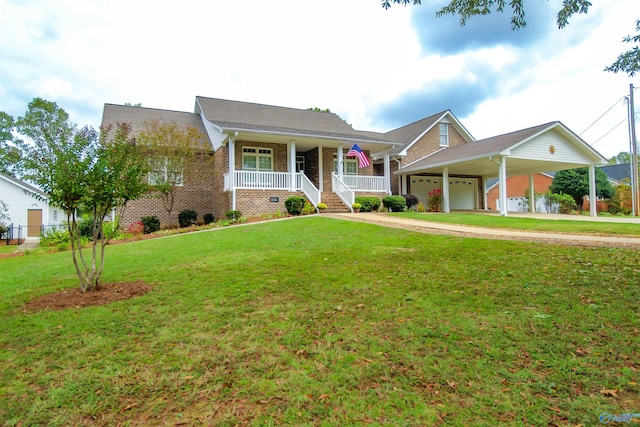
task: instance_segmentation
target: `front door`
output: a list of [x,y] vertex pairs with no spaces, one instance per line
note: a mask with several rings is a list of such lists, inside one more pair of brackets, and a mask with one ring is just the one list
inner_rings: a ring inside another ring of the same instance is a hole
[[40,236],[42,225],[42,209],[28,209],[28,226],[27,237],[36,237]]

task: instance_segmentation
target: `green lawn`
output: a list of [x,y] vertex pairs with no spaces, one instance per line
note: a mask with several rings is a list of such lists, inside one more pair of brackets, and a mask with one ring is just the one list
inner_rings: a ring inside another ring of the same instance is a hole
[[640,218],[634,223],[599,222],[579,220],[571,220],[571,216],[567,215],[567,220],[552,220],[532,218],[502,217],[494,214],[460,213],[439,214],[410,212],[402,212],[400,213],[390,213],[390,215],[411,219],[418,219],[428,221],[449,223],[473,226],[548,232],[573,233],[605,235],[629,235],[633,236],[640,235]]
[[0,254],[11,253],[15,252],[18,248],[18,245],[0,245]]
[[640,254],[634,250],[561,246],[512,241],[495,241],[430,235],[354,222],[315,216],[109,246],[104,281],[144,281],[155,287],[148,295],[99,307],[25,314],[23,304],[37,295],[76,285],[69,253],[36,254],[0,260],[0,425],[24,425],[328,425],[455,425],[598,425],[600,413],[622,414],[640,411]]

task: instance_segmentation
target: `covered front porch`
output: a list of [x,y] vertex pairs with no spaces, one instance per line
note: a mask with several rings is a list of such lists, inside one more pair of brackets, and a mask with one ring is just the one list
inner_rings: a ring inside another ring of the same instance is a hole
[[318,142],[310,139],[294,140],[284,143],[263,138],[259,142],[254,134],[251,139],[237,137],[228,139],[228,172],[224,173],[224,191],[231,193],[232,209],[236,209],[236,201],[238,192],[257,190],[279,192],[285,191],[302,193],[314,207],[323,201],[323,192],[330,192],[338,196],[342,203],[350,210],[358,193],[379,193],[385,195],[390,194],[390,177],[389,154],[383,151],[390,149],[390,144],[357,142],[369,159],[373,150],[384,157],[384,175],[376,175],[371,165],[361,168],[356,159],[345,156],[352,145],[331,141]]

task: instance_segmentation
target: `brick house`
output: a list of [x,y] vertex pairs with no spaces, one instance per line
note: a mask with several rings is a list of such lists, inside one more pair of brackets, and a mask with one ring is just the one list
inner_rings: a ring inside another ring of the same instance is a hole
[[[385,133],[355,130],[335,114],[330,113],[203,97],[197,96],[193,113],[105,104],[102,121],[103,126],[124,122],[131,123],[134,132],[141,130],[147,120],[173,121],[182,126],[195,126],[203,136],[197,174],[189,173],[190,165],[183,165],[184,182],[178,193],[174,215],[184,209],[194,209],[200,216],[211,212],[220,219],[228,209],[239,210],[246,216],[285,211],[284,200],[292,195],[304,196],[315,206],[322,201],[332,209],[349,211],[356,196],[414,193],[425,204],[426,192],[435,187],[443,189],[445,209],[481,209],[488,206],[483,196],[486,179],[503,171],[505,177],[513,171],[550,170],[549,164],[557,165],[559,169],[600,164],[607,160],[558,122],[477,142],[453,114],[448,110]],[[157,200],[150,198],[132,202],[123,224],[138,220],[143,215],[157,215],[165,222]],[[357,159],[345,155],[355,143],[359,146],[371,164],[361,168]],[[549,155],[549,145],[558,147],[558,156]],[[511,148],[517,151],[505,165]]]
[[[508,211],[512,212],[520,210],[522,200],[529,190],[531,184],[529,176],[523,175],[511,176],[507,178],[507,189]],[[499,194],[500,190],[498,180],[496,179],[487,182],[487,199],[488,209],[493,210],[500,210]],[[553,180],[553,175],[549,173],[537,173],[533,175],[533,184],[535,193],[542,193],[547,191],[551,185]],[[535,211],[542,212],[542,205],[536,201]]]

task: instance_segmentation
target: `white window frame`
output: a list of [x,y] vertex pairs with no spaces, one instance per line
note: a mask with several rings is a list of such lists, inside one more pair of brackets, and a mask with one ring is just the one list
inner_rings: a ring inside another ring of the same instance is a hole
[[440,146],[443,147],[448,147],[449,145],[449,125],[445,123],[440,123],[439,126],[439,134]]
[[[343,175],[358,175],[358,159],[352,159],[343,157]],[[337,161],[337,157],[338,156],[334,155],[333,170],[336,174],[338,172]],[[352,172],[349,172],[349,168],[353,170]]]
[[297,154],[296,159],[296,172],[300,172],[305,170],[305,157],[303,156],[298,156]]
[[[184,185],[183,160],[184,159],[168,157],[162,157],[158,158],[151,159],[151,170],[148,175],[148,181],[150,185],[156,185],[166,183],[171,183],[174,185],[181,187]],[[175,180],[169,180],[170,177],[175,177]]]
[[[264,147],[253,147],[247,146],[242,148],[242,170],[255,171],[273,171],[274,169],[273,149]],[[270,158],[270,169],[264,169],[260,167],[260,157],[266,157]],[[249,168],[245,167],[245,157],[255,157],[255,168]]]

